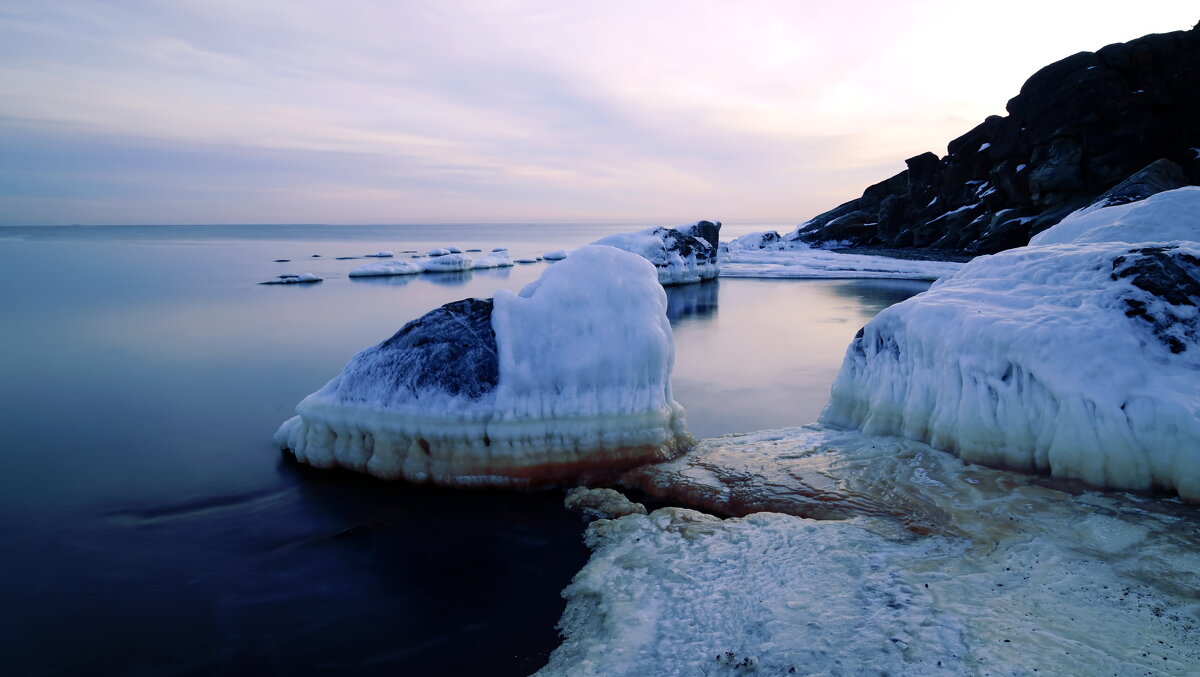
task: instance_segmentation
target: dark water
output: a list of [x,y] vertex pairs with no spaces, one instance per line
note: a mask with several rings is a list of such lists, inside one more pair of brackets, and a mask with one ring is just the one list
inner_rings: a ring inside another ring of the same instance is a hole
[[[532,282],[547,263],[456,275],[350,280],[345,273],[363,262],[334,259],[387,249],[509,246],[517,256],[581,244],[630,226],[474,226],[341,228],[235,227],[0,229],[0,424],[4,470],[0,475],[0,605],[0,671],[4,674],[526,674],[540,667],[557,641],[554,625],[564,605],[558,594],[586,559],[579,520],[560,509],[560,492],[525,494],[448,491],[386,483],[348,473],[312,470],[286,461],[269,441],[297,401],[337,373],[353,353],[390,335],[405,322],[442,303]],[[698,437],[814,421],[850,337],[876,311],[926,287],[908,282],[725,280],[670,290],[670,312],[676,335],[675,393]],[[255,283],[285,273],[313,272],[327,279],[314,286],[264,287]]]

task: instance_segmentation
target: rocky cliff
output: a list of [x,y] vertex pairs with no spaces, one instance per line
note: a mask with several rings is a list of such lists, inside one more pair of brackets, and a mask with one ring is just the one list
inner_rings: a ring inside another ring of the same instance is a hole
[[966,134],[950,142],[944,158],[928,152],[906,160],[906,170],[865,190],[862,197],[815,217],[785,238],[809,242],[838,240],[869,247],[914,248],[990,253],[1026,244],[1032,235],[1055,224],[1065,215],[1102,197],[1111,202],[1129,201],[1166,189],[1200,183],[1200,26],[1188,30],[1154,35],[1070,56],[1035,73],[1007,105],[1008,116],[991,116]]

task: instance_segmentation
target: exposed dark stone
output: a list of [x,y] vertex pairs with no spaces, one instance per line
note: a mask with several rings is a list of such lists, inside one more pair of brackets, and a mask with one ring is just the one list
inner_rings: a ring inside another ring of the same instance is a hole
[[1176,312],[1175,307],[1195,307],[1200,304],[1200,259],[1174,247],[1148,247],[1130,250],[1128,255],[1116,257],[1112,262],[1111,280],[1129,279],[1132,285],[1147,294],[1124,299],[1127,306],[1126,316],[1144,321],[1150,325],[1154,334],[1176,354],[1183,352],[1200,341],[1200,324],[1194,312]]
[[906,160],[906,170],[866,189],[861,197],[822,214],[801,225],[785,239],[812,242],[839,240],[863,247],[926,248],[987,254],[1027,243],[1030,236],[1057,223],[1063,216],[1100,198],[1119,204],[1200,180],[1200,130],[1200,25],[1188,31],[1152,35],[1071,56],[1037,71],[1008,103],[1008,116],[992,116],[948,145],[946,157],[926,153]]
[[679,232],[701,239],[710,244],[715,253],[719,245],[719,236],[721,225],[720,221],[716,222],[702,220],[690,226],[679,228]]
[[466,299],[444,305],[408,323],[389,339],[360,353],[355,359],[360,368],[342,374],[338,392],[344,401],[372,400],[381,387],[395,393],[415,393],[437,391],[453,396],[477,398],[494,390],[498,381],[498,362],[495,336],[491,323],[492,299]]

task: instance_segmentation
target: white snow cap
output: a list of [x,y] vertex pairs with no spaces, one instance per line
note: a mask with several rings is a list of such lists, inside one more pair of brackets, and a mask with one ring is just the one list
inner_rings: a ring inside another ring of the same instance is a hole
[[394,337],[355,356],[339,376],[297,405],[298,416],[282,424],[274,439],[300,460],[320,467],[343,466],[382,477],[454,485],[528,486],[576,480],[591,471],[623,468],[673,457],[690,444],[681,407],[673,400],[670,381],[674,360],[673,338],[666,314],[666,296],[651,265],[641,258],[609,247],[587,246],[547,270],[517,295],[502,289],[493,301],[469,300],[446,305],[405,326]]
[[542,257],[544,260],[551,261],[558,261],[567,258],[570,252],[567,250],[554,250],[549,252],[544,253]]
[[489,254],[475,258],[473,262],[473,268],[478,269],[509,267],[513,266],[514,262],[506,249],[494,250]]
[[1114,241],[1131,243],[1154,242],[1200,241],[1200,187],[1189,186],[1155,194],[1143,200],[1115,206],[1092,205],[1072,213],[1054,226],[1034,236],[1029,245],[1041,245]]
[[[1200,299],[1200,244],[1149,246],[1111,243],[1022,247],[971,261],[956,275],[940,280],[928,291],[882,311],[851,343],[821,422],[923,441],[970,461],[1045,472],[1102,486],[1132,489],[1171,488],[1189,501],[1200,501]],[[1107,208],[1099,211],[1127,215],[1137,208]]]
[[420,259],[416,262],[427,272],[453,272],[469,270],[474,267],[474,262],[472,258],[462,253],[447,253],[424,259]]

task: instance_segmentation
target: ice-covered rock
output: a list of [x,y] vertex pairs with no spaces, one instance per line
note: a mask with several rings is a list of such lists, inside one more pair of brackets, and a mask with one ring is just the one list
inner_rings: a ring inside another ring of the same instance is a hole
[[394,260],[373,262],[356,267],[349,272],[349,277],[391,276],[417,274],[423,272],[424,268],[415,262],[408,260]]
[[433,256],[423,259],[419,259],[417,262],[425,272],[454,272],[470,270],[474,267],[474,262],[472,258],[462,253],[446,253],[441,255]]
[[[974,462],[1042,472],[1113,488],[1175,490],[1188,501],[1200,501],[1200,276],[1200,243],[1150,246],[1106,242],[1024,247],[973,260],[954,276],[942,279],[926,292],[882,311],[850,344],[822,422],[923,441]],[[1127,215],[1137,208],[1109,207]]]
[[1190,186],[1155,194],[1143,200],[1107,207],[1103,201],[1073,213],[1054,226],[1033,237],[1029,245],[1043,245],[1073,243],[1108,242],[1113,241],[1131,243],[1156,242],[1200,241],[1200,187]]
[[637,254],[653,263],[657,270],[660,283],[665,285],[695,282],[716,277],[720,271],[718,260],[718,239],[721,222],[701,221],[694,224],[677,228],[660,227],[606,237],[593,243],[614,247]]
[[514,260],[516,264],[530,264],[537,263],[541,258],[529,257],[521,257]]
[[666,300],[652,267],[644,260],[609,247],[583,247],[516,294],[501,290],[493,300],[469,299],[444,306],[408,324],[387,341],[356,354],[340,375],[297,405],[298,416],[282,424],[275,441],[302,461],[320,467],[342,466],[385,478],[464,486],[527,486],[577,480],[585,475],[669,458],[680,453],[691,440],[684,427],[682,408],[672,399],[670,377],[674,360],[673,337],[665,314]]
[[780,236],[778,232],[774,231],[762,231],[743,235],[727,243],[722,243],[725,250],[761,250],[780,242]]
[[558,261],[566,258],[569,254],[569,250],[554,250],[549,252],[544,253],[542,257],[544,260],[551,261]]
[[259,284],[270,285],[306,284],[320,282],[324,279],[311,273],[302,273],[300,274],[282,274],[273,279],[265,281]]
[[631,501],[623,494],[613,489],[606,488],[592,489],[580,486],[568,491],[564,499],[564,507],[571,511],[580,513],[587,520],[604,519],[612,519],[631,514],[648,514],[644,505]]
[[377,258],[392,258],[394,255],[393,251],[381,250],[375,253],[363,255],[366,257]]
[[427,252],[427,256],[432,257],[439,257],[454,254],[462,254],[463,252],[460,248],[451,246],[452,247],[444,247],[431,249]]
[[506,249],[500,251],[494,251],[486,255],[475,258],[472,265],[476,269],[480,269],[510,267],[515,264]]
[[496,247],[491,250],[492,253],[503,252],[507,252],[509,251],[507,247]]

